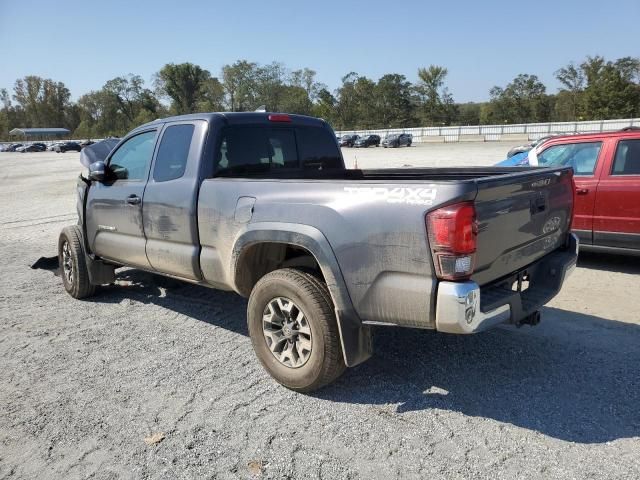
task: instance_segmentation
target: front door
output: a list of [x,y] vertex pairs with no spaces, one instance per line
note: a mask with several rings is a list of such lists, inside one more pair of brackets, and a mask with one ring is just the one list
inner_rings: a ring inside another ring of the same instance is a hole
[[622,139],[617,142],[612,166],[606,171],[602,172],[598,186],[594,216],[594,245],[623,248],[640,249],[640,139]]
[[101,183],[94,181],[90,188],[87,203],[87,233],[89,245],[94,253],[103,258],[113,260],[124,264],[145,268],[150,267],[145,250],[145,238],[142,214],[142,201],[158,131],[154,129],[136,134],[125,141],[110,156],[108,162],[109,180]]

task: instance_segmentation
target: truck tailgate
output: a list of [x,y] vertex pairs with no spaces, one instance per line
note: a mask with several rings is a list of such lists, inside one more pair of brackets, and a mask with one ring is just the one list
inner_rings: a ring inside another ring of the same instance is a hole
[[475,201],[478,224],[478,231],[475,274],[471,278],[481,286],[522,269],[564,244],[571,220],[573,204],[573,174],[570,168],[538,169],[498,176],[484,178],[477,180],[478,192]]

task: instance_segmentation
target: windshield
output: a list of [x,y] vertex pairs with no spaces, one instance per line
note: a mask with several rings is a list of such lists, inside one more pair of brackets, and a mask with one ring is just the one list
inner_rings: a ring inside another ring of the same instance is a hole
[[399,137],[399,135],[393,134],[395,135],[390,135],[385,138],[392,140],[395,139]]

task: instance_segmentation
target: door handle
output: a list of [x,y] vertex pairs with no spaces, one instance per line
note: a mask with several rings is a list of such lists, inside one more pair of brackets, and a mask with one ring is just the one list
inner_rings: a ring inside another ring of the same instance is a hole
[[576,188],[576,194],[579,195],[584,195],[588,194],[589,190],[588,188]]
[[130,196],[126,198],[126,203],[130,205],[137,205],[141,203],[141,199],[139,196],[135,195],[130,195]]

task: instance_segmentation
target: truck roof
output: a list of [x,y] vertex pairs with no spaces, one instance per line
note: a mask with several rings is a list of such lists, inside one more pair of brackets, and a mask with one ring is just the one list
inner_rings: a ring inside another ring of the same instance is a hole
[[[328,125],[323,119],[302,115],[271,112],[207,112],[203,113],[197,113],[174,116],[157,119],[137,127],[136,130],[153,125],[173,122],[195,120],[204,120],[210,123],[220,121],[226,124],[260,124],[289,123],[295,125],[300,125],[322,127]],[[291,121],[287,122],[270,120],[270,115],[285,115],[289,117]]]

